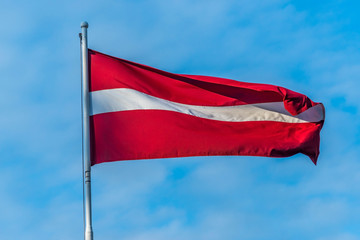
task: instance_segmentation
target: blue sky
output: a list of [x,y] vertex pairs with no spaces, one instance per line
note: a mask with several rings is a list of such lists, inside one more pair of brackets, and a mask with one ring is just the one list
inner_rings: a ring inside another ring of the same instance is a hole
[[80,57],[79,41],[80,23],[85,20],[89,22],[89,46],[95,50],[176,73],[210,75],[246,81],[280,85],[305,94],[315,101],[325,103],[326,119],[321,135],[321,152],[317,167],[304,155],[281,159],[249,157],[208,157],[120,162],[96,165],[93,169],[93,206],[95,239],[149,240],[192,239],[220,240],[227,239],[285,239],[352,240],[360,239],[360,172],[360,105],[358,100],[360,65],[359,2],[354,0],[304,1],[277,0],[177,1],[114,0],[92,1],[9,1],[5,0],[0,3],[0,108],[2,112],[0,119],[0,239],[81,239],[83,233],[82,200],[80,88]]

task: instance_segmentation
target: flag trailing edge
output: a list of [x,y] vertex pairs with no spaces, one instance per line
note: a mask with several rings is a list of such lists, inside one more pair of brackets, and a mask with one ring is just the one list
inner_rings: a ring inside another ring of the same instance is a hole
[[280,157],[285,157],[300,153],[307,155],[316,164],[319,153],[320,131],[324,123],[325,113],[323,105],[312,101],[304,95],[281,87],[265,84],[249,83],[215,77],[177,74],[166,72],[140,64],[106,55],[89,49],[90,83],[90,109],[91,161],[92,165],[104,162],[141,159],[219,155],[238,155]]

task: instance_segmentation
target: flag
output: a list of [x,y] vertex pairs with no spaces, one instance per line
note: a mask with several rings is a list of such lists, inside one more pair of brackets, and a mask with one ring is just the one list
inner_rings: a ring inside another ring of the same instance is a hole
[[104,162],[127,160],[218,155],[237,155],[279,157],[287,157],[299,153],[307,155],[316,164],[319,153],[320,131],[324,122],[324,108],[322,104],[314,102],[304,95],[279,86],[242,82],[222,78],[205,76],[174,74],[136,63],[106,55],[89,49],[90,87],[90,140],[92,165]]

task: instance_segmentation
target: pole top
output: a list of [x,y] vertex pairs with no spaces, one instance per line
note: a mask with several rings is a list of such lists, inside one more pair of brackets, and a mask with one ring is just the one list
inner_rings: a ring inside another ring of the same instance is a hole
[[81,28],[88,28],[88,23],[85,21],[81,23]]

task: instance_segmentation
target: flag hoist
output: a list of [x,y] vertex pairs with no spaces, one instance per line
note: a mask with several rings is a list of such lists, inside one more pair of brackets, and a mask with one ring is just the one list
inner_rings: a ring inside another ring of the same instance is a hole
[[87,34],[88,22],[82,22],[81,27],[82,31],[80,36],[81,40],[82,78],[81,90],[82,112],[82,147],[83,167],[84,201],[84,210],[85,230],[84,234],[85,236],[85,240],[93,240],[92,222],[91,201],[91,173],[90,150],[90,140],[89,117],[89,112],[90,108],[89,101],[89,76],[88,55]]

